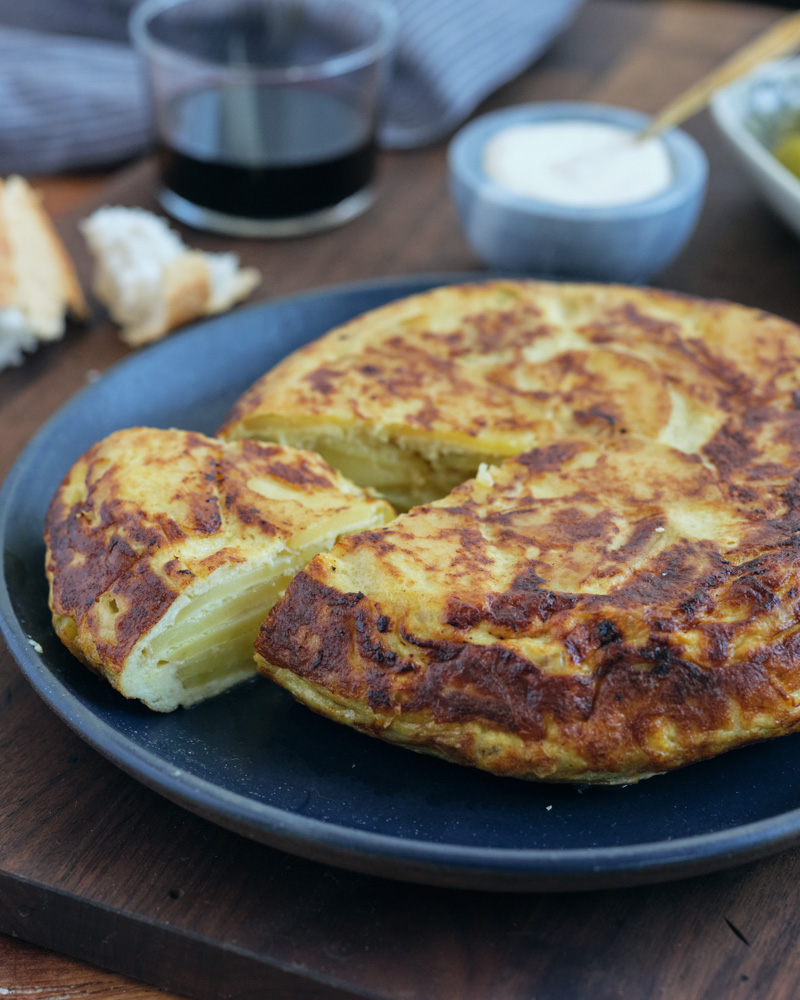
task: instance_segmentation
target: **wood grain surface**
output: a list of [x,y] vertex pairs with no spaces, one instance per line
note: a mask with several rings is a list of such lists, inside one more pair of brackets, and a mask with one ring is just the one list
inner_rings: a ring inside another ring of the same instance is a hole
[[[668,885],[570,895],[477,893],[406,885],[341,871],[262,847],[188,814],[130,779],[89,748],[45,708],[0,643],[0,931],[0,996],[65,998],[165,996],[109,970],[196,998],[381,998],[385,1000],[542,1000],[746,997],[773,1000],[795,997],[800,966],[800,906],[792,888],[800,871],[800,849],[746,866]],[[778,11],[746,4],[591,0],[570,29],[538,65],[487,102],[486,108],[531,100],[588,99],[654,110],[777,17]],[[479,265],[464,241],[447,193],[445,147],[382,156],[379,200],[368,214],[336,232],[301,240],[236,243],[187,232],[192,244],[209,249],[232,247],[265,275],[258,299],[374,276],[472,270]],[[678,261],[656,283],[685,292],[736,299],[800,320],[800,243],[762,207],[703,114],[687,126],[706,149],[712,166],[709,196],[696,236]],[[128,354],[97,305],[91,323],[32,356],[23,367],[0,373],[0,479],[41,423],[93,376]],[[88,285],[90,267],[75,223],[95,204],[108,203],[153,205],[154,167],[146,161],[105,182],[91,177],[42,182],[42,188]],[[96,963],[91,966],[13,939],[12,935]]]

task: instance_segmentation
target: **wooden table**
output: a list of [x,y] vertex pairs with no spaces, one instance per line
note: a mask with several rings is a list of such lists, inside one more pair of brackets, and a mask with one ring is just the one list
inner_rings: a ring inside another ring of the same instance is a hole
[[[800,849],[733,870],[667,885],[571,895],[470,893],[410,886],[331,869],[261,847],[200,820],[141,787],[87,747],[44,707],[0,643],[0,932],[0,984],[0,995],[68,998],[165,996],[117,972],[199,998],[327,998],[361,996],[410,1000],[567,1000],[592,995],[604,998],[794,997],[800,965],[800,904],[792,892],[800,870]],[[738,4],[591,0],[575,23],[539,65],[487,102],[490,108],[533,99],[590,99],[652,111],[779,15],[775,9]],[[446,192],[445,149],[441,146],[413,153],[384,155],[379,203],[368,215],[331,234],[281,243],[244,242],[235,246],[245,263],[256,263],[265,273],[260,298],[372,276],[475,269]],[[705,114],[688,126],[708,152],[712,167],[708,201],[693,243],[656,283],[691,293],[732,298],[800,320],[800,243],[764,210],[722,147]],[[36,429],[91,376],[127,354],[99,310],[92,324],[32,356],[22,368],[0,373],[0,477]],[[99,202],[153,205],[153,166],[145,162],[108,180],[101,176],[51,180],[40,185],[87,280],[87,260],[74,224]],[[225,241],[191,233],[195,245],[217,250]]]

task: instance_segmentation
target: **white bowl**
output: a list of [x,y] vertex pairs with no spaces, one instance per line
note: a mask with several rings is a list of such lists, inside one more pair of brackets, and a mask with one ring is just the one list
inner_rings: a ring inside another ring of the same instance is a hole
[[800,117],[800,57],[766,64],[740,80],[717,92],[710,103],[713,120],[761,194],[774,211],[800,236],[800,179],[780,163],[769,150],[779,137],[783,123],[794,115]]

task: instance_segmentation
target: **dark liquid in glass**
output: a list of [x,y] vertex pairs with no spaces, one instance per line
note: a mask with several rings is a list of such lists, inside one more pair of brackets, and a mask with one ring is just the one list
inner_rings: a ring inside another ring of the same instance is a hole
[[162,175],[165,186],[191,203],[226,214],[255,219],[280,219],[307,215],[335,205],[367,187],[375,170],[376,146],[371,122],[340,97],[300,86],[263,88],[239,86],[194,93],[171,106],[167,131],[169,139],[160,148]]

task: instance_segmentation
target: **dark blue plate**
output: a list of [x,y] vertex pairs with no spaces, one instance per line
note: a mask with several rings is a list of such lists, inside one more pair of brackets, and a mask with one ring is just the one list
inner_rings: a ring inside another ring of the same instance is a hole
[[315,715],[262,678],[191,710],[160,715],[125,700],[71,657],[51,631],[43,566],[42,524],[48,502],[68,466],[94,441],[118,428],[139,424],[213,431],[237,396],[258,376],[288,352],[348,318],[401,296],[467,276],[435,276],[399,279],[326,290],[243,310],[198,326],[130,358],[74,398],[40,431],[19,459],[0,493],[0,624],[14,656],[45,702],[90,744],[140,781],[195,813],[266,844],[324,862],[379,875],[461,887],[510,890],[595,888],[664,880],[726,867],[772,853],[800,841],[800,769],[792,754],[800,748],[800,735],[740,750],[678,772],[624,788],[579,788],[539,785],[494,777],[377,742]]

